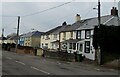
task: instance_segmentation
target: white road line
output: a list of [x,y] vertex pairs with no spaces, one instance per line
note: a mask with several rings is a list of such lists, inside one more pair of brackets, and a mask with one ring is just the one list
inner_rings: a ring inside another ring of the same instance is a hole
[[58,64],[62,64],[58,61],[57,62]]
[[25,65],[25,63],[18,61],[14,61],[20,64]]
[[31,66],[31,68],[44,73],[49,74],[51,74],[47,72],[39,69],[35,67]]
[[7,57],[6,58],[10,60],[13,58]]

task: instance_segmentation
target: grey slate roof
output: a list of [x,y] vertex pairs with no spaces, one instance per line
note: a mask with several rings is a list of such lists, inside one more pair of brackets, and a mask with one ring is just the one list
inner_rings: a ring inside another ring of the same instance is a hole
[[[102,16],[101,19],[101,24],[108,25],[109,26],[113,25],[118,26],[120,26],[120,22],[119,24],[120,19],[119,21],[117,16],[107,15],[106,16]],[[86,21],[82,26],[75,30],[89,29],[92,29],[96,26],[98,25],[98,18],[96,17],[94,18],[86,19]]]
[[17,36],[15,35],[10,37],[6,40],[17,40]]
[[41,36],[42,33],[43,35],[43,32],[35,31],[31,32],[30,32],[26,34],[23,34],[22,37],[36,37]]
[[72,24],[73,25],[65,26],[67,27],[63,29],[65,30],[61,30],[64,32],[65,31],[73,31],[77,29],[85,23],[83,22],[87,22],[84,20],[80,20],[82,21],[78,21]]
[[42,34],[43,35],[48,35],[53,33],[60,29],[62,26],[57,26],[59,27],[56,27]]
[[62,27],[52,33],[53,34],[58,34],[62,31],[63,31],[70,26],[72,25],[62,25],[64,26],[60,26]]
[[59,26],[55,28],[44,33],[43,35],[56,34],[58,34],[69,26],[71,25],[61,25],[63,26]]

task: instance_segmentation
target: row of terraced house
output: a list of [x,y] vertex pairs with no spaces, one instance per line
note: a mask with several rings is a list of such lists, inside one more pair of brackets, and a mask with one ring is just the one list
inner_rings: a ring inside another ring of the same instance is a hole
[[[95,60],[95,50],[93,46],[93,38],[95,25],[96,27],[98,24],[98,19],[97,17],[85,19],[81,20],[81,18],[79,14],[77,14],[75,18],[76,18],[76,21],[72,24],[67,24],[67,22],[63,22],[62,25],[56,27],[46,32],[43,32],[35,31],[20,35],[19,45],[20,43],[23,46],[29,46],[37,48],[48,49],[54,49],[56,51],[61,50],[59,51],[64,51],[69,53],[73,53],[76,52],[77,54],[81,54],[85,56],[87,58],[91,60]],[[108,26],[112,26],[112,25],[116,26],[120,26],[120,22],[118,14],[118,11],[116,7],[113,7],[111,10],[111,14],[109,15],[101,16],[101,24],[107,25]]]

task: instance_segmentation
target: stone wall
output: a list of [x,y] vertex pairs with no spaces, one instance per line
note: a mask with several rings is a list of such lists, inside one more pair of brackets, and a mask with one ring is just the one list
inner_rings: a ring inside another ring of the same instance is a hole
[[44,51],[44,57],[53,58],[66,61],[75,61],[75,54],[67,53],[63,52],[59,52],[58,50],[58,52],[54,52]]

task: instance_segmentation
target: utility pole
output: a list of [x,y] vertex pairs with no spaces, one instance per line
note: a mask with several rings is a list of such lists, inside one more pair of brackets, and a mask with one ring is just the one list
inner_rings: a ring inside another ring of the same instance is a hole
[[[101,14],[100,11],[101,13],[100,8],[100,0],[98,0],[98,28],[100,28],[101,22]],[[99,57],[98,55],[98,62],[100,66],[102,63],[102,53],[99,45],[98,48],[98,53]]]
[[2,28],[2,43],[4,43],[4,28]]
[[100,26],[101,22],[101,14],[100,11],[101,13],[100,8],[100,0],[98,0],[98,26]]
[[18,47],[19,37],[19,26],[20,20],[20,16],[18,16],[18,21],[17,32],[17,38],[15,51],[16,51]]

